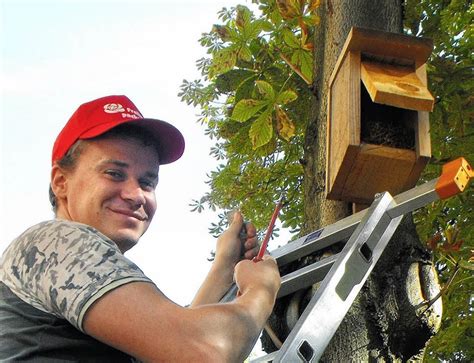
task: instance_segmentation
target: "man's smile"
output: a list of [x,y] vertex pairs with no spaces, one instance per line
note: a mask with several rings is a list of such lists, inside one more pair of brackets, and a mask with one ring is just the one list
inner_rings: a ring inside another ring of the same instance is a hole
[[141,212],[137,210],[135,211],[125,208],[119,208],[115,207],[113,208],[109,208],[112,212],[118,214],[134,218],[140,221],[144,221],[148,219],[148,218],[145,212]]

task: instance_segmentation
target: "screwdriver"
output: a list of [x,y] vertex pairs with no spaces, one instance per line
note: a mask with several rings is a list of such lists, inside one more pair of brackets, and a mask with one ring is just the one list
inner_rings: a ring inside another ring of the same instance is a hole
[[254,257],[253,261],[256,262],[261,261],[264,255],[268,245],[269,240],[272,234],[276,219],[279,213],[283,206],[284,202],[284,198],[282,197],[281,197],[275,208],[268,227],[263,241],[258,253],[256,257]]

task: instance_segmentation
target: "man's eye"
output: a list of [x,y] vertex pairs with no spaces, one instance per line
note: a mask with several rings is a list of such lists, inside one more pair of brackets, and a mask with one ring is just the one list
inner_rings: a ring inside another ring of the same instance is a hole
[[120,180],[123,179],[124,175],[121,171],[115,170],[106,170],[106,172],[105,173],[110,176],[114,179],[116,180]]
[[156,186],[154,182],[149,180],[142,180],[140,183],[143,189],[146,190],[154,190]]

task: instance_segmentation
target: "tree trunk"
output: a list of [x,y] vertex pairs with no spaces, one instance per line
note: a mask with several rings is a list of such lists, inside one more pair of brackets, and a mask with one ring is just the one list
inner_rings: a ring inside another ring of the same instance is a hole
[[[405,217],[352,307],[333,338],[322,359],[329,362],[404,361],[420,353],[428,340],[439,327],[441,316],[441,301],[436,302],[428,310],[422,302],[436,295],[439,290],[439,285],[428,253],[418,239],[412,219],[410,215]],[[315,41],[315,77],[314,88],[316,96],[313,113],[306,132],[304,166],[305,225],[301,231],[305,234],[343,218],[351,213],[352,206],[342,202],[326,200],[325,180],[327,100],[329,78],[351,27],[357,26],[393,32],[402,32],[402,6],[400,0],[325,0],[320,7],[321,24],[316,28]],[[304,306],[310,297],[307,293],[299,293],[279,300],[270,322],[280,339],[284,340],[294,323],[288,312],[288,306]],[[265,334],[262,341],[265,350],[271,351],[276,349]],[[301,264],[312,262],[319,257],[315,256],[311,260],[305,259]]]

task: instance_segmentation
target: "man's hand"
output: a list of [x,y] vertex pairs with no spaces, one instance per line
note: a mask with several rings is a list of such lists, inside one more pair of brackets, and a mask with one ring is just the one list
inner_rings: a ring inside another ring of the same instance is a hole
[[236,211],[233,216],[233,220],[228,229],[218,238],[216,248],[215,262],[224,266],[232,268],[242,259],[252,260],[258,253],[258,247],[255,226],[251,223],[245,223],[246,235],[247,235],[245,240],[241,240],[240,233],[244,225],[242,215],[240,212]]
[[242,260],[249,262],[258,254],[258,248],[255,225],[248,223],[246,225],[246,239],[242,241],[239,235],[243,226],[243,218],[240,212],[235,212],[229,228],[217,239],[215,259],[209,272],[204,282],[196,294],[191,306],[196,306],[206,304],[219,302],[220,300],[232,285],[234,273],[234,269],[238,262]]
[[253,289],[260,289],[268,294],[269,302],[273,305],[277,293],[280,287],[281,280],[277,264],[275,259],[269,255],[264,255],[261,261],[256,262],[244,260],[237,264],[234,274],[234,279],[239,289],[239,296]]

